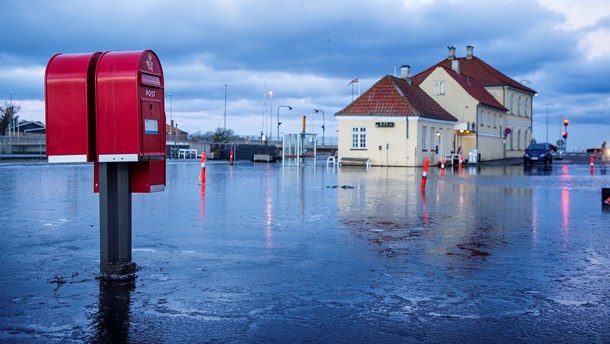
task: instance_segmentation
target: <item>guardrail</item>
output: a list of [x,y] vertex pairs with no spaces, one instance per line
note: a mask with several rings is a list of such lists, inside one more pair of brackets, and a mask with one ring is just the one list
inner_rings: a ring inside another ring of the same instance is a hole
[[0,159],[5,158],[41,158],[46,156],[46,146],[45,137],[35,137],[24,135],[26,136],[0,136]]

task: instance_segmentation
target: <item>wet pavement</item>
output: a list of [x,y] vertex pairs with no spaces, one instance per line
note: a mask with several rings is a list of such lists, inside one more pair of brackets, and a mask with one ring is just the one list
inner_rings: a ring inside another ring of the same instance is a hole
[[448,169],[443,177],[436,168],[431,169],[424,195],[420,193],[421,168],[328,168],[324,165],[299,167],[267,164],[212,162],[207,163],[207,185],[198,186],[199,161],[171,162],[167,165],[168,185],[165,192],[133,195],[133,258],[140,268],[135,282],[109,285],[95,278],[99,270],[99,228],[98,195],[93,193],[93,165],[0,162],[0,342],[234,342],[255,343],[278,342],[494,342],[610,342],[610,209],[601,206],[601,187],[610,187],[607,165],[597,165],[592,176],[588,165],[463,167],[462,173]]

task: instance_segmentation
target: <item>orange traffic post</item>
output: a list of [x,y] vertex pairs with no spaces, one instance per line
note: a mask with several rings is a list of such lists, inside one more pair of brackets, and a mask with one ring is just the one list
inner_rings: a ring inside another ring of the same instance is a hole
[[234,157],[234,153],[232,149],[230,152],[229,160],[229,164],[232,165],[233,165]]
[[443,159],[441,159],[441,176],[444,176],[445,172],[445,160]]
[[463,158],[461,154],[459,156],[459,166],[458,173],[461,174],[462,172]]
[[420,190],[425,190],[426,182],[427,178],[427,174],[429,167],[429,160],[427,157],[424,161],[424,165],[423,170],[422,179],[420,187]]
[[594,175],[595,172],[593,171],[595,170],[594,165],[594,159],[595,161],[594,157],[591,157],[590,160],[590,174],[593,175]]
[[206,169],[205,165],[206,161],[206,154],[204,151],[201,156],[201,168],[199,180],[200,185],[205,185],[206,181]]

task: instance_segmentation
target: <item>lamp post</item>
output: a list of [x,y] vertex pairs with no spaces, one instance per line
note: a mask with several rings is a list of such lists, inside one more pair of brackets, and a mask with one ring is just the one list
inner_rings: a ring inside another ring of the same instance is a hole
[[227,96],[227,84],[225,84],[225,91],[224,108],[224,130],[226,133],[226,114]]
[[323,146],[325,143],[325,114],[323,110],[315,109],[314,108],[315,113],[322,112],[323,116],[323,123],[322,127],[323,131],[322,144]]
[[278,106],[277,111],[277,138],[278,142],[280,142],[279,133],[281,123],[279,119],[279,109],[283,107],[285,107],[289,109],[290,110],[292,110],[292,108],[291,106],[281,105],[283,106]]
[[548,108],[550,104],[552,106],[554,104],[551,104],[548,103],[543,105],[547,106],[546,107],[546,141],[544,142],[549,142],[548,139]]
[[270,119],[269,122],[269,130],[268,134],[269,140],[272,140],[272,102],[272,98],[273,92],[271,91],[268,92],[270,99],[270,111],[269,115]]

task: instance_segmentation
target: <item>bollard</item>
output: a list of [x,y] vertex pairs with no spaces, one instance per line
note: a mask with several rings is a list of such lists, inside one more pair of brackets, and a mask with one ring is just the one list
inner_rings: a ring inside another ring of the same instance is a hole
[[594,159],[595,161],[594,157],[591,157],[590,160],[590,165],[593,169],[594,165]]
[[232,165],[233,165],[234,157],[234,153],[232,149],[230,152],[229,160],[229,164]]
[[206,157],[207,159],[206,154],[205,152],[202,152],[201,159],[201,170],[199,180],[200,185],[205,185],[206,181],[206,171],[205,169]]
[[460,153],[459,157],[458,174],[462,174],[462,172],[463,158],[461,154]]
[[441,176],[444,176],[445,174],[445,160],[443,159],[441,159]]
[[420,187],[420,190],[425,190],[427,175],[427,174],[429,167],[429,160],[427,157],[424,161],[424,165],[423,170],[422,179]]

